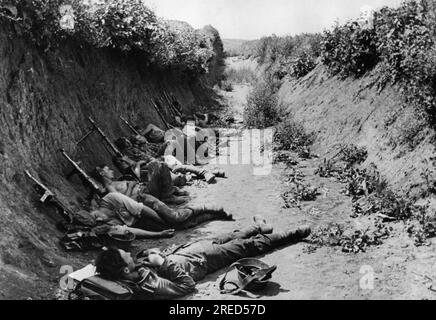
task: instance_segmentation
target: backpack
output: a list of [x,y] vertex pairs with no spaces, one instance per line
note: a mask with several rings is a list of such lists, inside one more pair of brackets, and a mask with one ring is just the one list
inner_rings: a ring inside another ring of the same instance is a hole
[[68,299],[71,300],[127,300],[131,299],[133,295],[133,291],[126,285],[120,282],[113,281],[107,280],[97,275],[85,279],[78,283],[74,290],[69,294]]
[[96,233],[89,231],[74,231],[66,233],[60,240],[60,243],[66,251],[79,251],[98,250],[102,249],[105,245],[101,238],[98,237]]

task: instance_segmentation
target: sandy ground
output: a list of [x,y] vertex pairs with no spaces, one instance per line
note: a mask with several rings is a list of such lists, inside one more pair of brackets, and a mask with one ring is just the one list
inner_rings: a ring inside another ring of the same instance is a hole
[[[435,273],[435,255],[434,246],[417,248],[404,230],[403,222],[391,223],[393,230],[390,237],[382,245],[368,248],[365,253],[343,253],[340,247],[321,247],[310,253],[310,244],[303,242],[277,250],[262,257],[263,261],[278,267],[269,285],[259,294],[261,299],[431,299],[436,296],[432,289],[432,282],[428,277]],[[362,229],[374,223],[374,217],[351,218],[351,199],[340,193],[344,186],[334,179],[317,177],[314,173],[320,159],[300,160],[296,168],[305,174],[304,180],[314,186],[318,187],[321,192],[316,201],[303,203],[300,209],[284,209],[280,193],[287,189],[282,177],[288,168],[282,164],[274,165],[271,173],[263,176],[253,175],[252,165],[220,165],[227,173],[228,179],[219,179],[217,183],[200,188],[189,187],[194,203],[206,201],[224,206],[230,212],[234,214],[236,222],[211,222],[192,231],[177,235],[177,239],[207,237],[240,228],[250,223],[253,215],[262,214],[274,225],[276,230],[282,230],[304,224],[309,224],[314,229],[333,223],[339,223],[349,230]],[[197,286],[199,291],[186,299],[251,299],[254,297],[225,295],[219,294],[218,283],[225,271],[223,270],[209,276]],[[226,93],[226,97],[237,113],[241,114],[243,102],[250,88],[244,85],[235,87],[234,93]],[[234,136],[231,140],[237,140],[239,136]]]
[[[389,224],[393,229],[391,236],[381,246],[367,248],[366,252],[357,254],[343,253],[340,247],[321,247],[312,252],[310,243],[304,242],[276,250],[260,258],[267,263],[278,265],[272,280],[264,290],[257,293],[263,299],[434,299],[432,275],[436,274],[434,242],[430,247],[415,247],[412,240],[404,230],[406,226],[401,222]],[[252,164],[229,164],[225,150],[221,150],[220,160],[227,164],[219,166],[226,171],[227,179],[218,179],[215,184],[209,185],[200,183],[186,188],[191,193],[191,204],[211,203],[223,206],[227,211],[233,213],[235,222],[214,221],[190,230],[179,232],[172,239],[148,240],[135,244],[132,251],[135,253],[144,248],[163,247],[232,231],[250,224],[255,214],[263,214],[277,231],[295,227],[302,224],[308,224],[314,229],[333,223],[340,223],[348,230],[361,229],[374,224],[373,217],[351,218],[351,200],[340,192],[345,187],[334,179],[319,177],[313,174],[321,159],[302,160],[294,167],[305,174],[304,181],[319,188],[321,193],[315,201],[302,203],[301,208],[284,209],[280,195],[287,187],[283,177],[288,169],[284,164],[273,165],[271,172],[265,175],[254,175]],[[219,294],[218,283],[226,270],[221,270],[209,276],[198,284],[197,292],[183,299],[254,299],[244,295],[236,296]],[[249,85],[235,85],[233,92],[221,92],[222,96],[235,111],[237,120],[241,120],[243,105],[250,89]],[[233,133],[230,144],[242,139],[237,133],[239,125],[228,133]]]

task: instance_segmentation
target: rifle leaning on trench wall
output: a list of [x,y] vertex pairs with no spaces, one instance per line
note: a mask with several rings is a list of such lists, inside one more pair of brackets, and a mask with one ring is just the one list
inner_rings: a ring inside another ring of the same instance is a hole
[[132,132],[132,133],[136,135],[140,135],[140,133],[126,120],[121,116],[118,117],[126,124],[126,125]]
[[100,185],[90,176],[80,167],[78,163],[77,163],[69,157],[67,153],[63,149],[59,149],[59,151],[64,157],[72,166],[74,170],[66,177],[70,177],[74,174],[78,174],[84,185],[90,188],[90,193],[89,198],[92,198],[94,194],[96,194],[100,197],[102,197],[105,193],[104,189],[100,187]]
[[40,202],[47,204],[51,204],[55,206],[63,218],[69,223],[74,223],[74,216],[73,212],[69,209],[57,198],[56,194],[30,174],[29,170],[25,170],[25,175],[33,181],[36,191],[41,195]]
[[174,98],[171,99],[166,91],[163,91],[164,96],[168,102],[169,104],[171,109],[180,117],[182,117],[182,115],[181,111],[176,108],[174,104]]
[[171,129],[175,130],[186,137],[187,137],[187,134],[186,134],[181,130],[177,128],[166,122],[166,121],[159,109],[157,105],[152,101],[152,103],[161,120],[164,124],[166,128],[166,130],[170,130]]
[[[105,134],[97,125],[91,117],[88,117],[89,122],[91,123],[93,127],[91,131],[97,131],[112,151],[115,155],[116,157],[121,158],[125,157],[125,156],[112,142]],[[140,179],[136,173],[134,168],[130,167],[130,174],[135,180],[139,181]],[[90,133],[86,134],[89,135]]]

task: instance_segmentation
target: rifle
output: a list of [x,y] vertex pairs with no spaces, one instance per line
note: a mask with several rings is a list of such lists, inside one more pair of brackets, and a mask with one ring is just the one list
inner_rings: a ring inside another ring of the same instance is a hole
[[167,130],[172,129],[173,129],[184,135],[186,138],[187,136],[187,134],[186,134],[181,130],[166,122],[164,118],[160,112],[156,104],[152,101],[152,103],[156,111],[159,115],[163,123],[164,123]]
[[[93,126],[93,130],[96,130],[106,142],[118,158],[122,158],[125,156],[124,155],[110,140],[104,133],[96,124],[91,117],[88,117],[88,119],[92,125]],[[139,181],[140,177],[139,178],[135,172],[134,168],[130,167],[130,172],[131,170],[132,177]]]
[[161,120],[165,126],[168,131],[170,129],[169,125],[164,118],[154,101],[152,101],[152,103]]
[[174,100],[172,99],[170,99],[169,95],[165,92],[167,91],[163,91],[164,96],[168,102],[173,111],[179,116],[182,117],[182,113],[174,106]]
[[51,203],[55,205],[55,206],[61,214],[64,219],[69,223],[74,223],[74,216],[73,212],[64,205],[57,197],[54,193],[43,184],[31,175],[29,171],[25,170],[25,174],[34,182],[36,191],[42,195],[40,199],[41,203]]
[[[72,165],[74,169],[73,169],[72,173],[77,173],[80,177],[83,183],[88,186],[91,190],[91,194],[96,193],[100,196],[103,196],[104,192],[104,191],[94,179],[90,176],[73,160],[69,157],[63,149],[59,149],[59,150],[66,160]],[[72,174],[69,174],[70,177]]]
[[88,117],[89,122],[92,124],[94,130],[96,130],[105,141],[110,148],[115,154],[118,157],[122,157],[124,156],[119,150],[110,140],[104,133],[96,124],[91,117]]
[[132,133],[136,135],[140,135],[140,133],[126,120],[121,116],[118,117],[127,125],[127,126],[132,132]]

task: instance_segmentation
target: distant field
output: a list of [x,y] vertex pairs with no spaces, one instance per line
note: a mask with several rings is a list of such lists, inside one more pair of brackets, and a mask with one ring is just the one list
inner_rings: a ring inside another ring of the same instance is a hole
[[230,56],[250,56],[254,54],[259,40],[253,40],[233,39],[222,39],[223,43],[225,52]]

